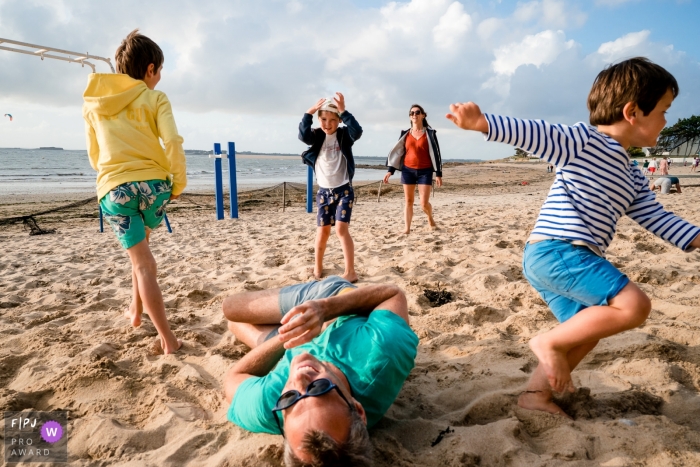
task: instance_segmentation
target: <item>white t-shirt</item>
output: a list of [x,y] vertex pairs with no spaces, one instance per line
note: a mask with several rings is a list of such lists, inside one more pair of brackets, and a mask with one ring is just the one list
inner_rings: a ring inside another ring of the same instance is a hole
[[337,132],[326,136],[315,165],[315,171],[317,180],[320,187],[325,188],[336,188],[345,184],[349,183],[349,177],[347,169],[347,162],[341,151],[337,138]]
[[658,165],[657,161],[654,160],[650,161],[650,162],[648,167],[656,169],[658,166]]

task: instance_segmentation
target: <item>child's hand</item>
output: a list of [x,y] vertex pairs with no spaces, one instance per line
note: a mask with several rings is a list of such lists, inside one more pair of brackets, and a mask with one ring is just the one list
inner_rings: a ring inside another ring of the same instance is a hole
[[325,98],[322,98],[317,101],[315,105],[310,108],[306,113],[313,115],[314,114],[321,108],[325,101]]
[[447,114],[446,117],[459,127],[466,130],[470,130],[479,131],[483,133],[488,133],[488,123],[480,109],[474,102],[468,102],[464,103],[451,104],[450,107],[451,114]]
[[338,109],[338,111],[341,115],[345,110],[345,103],[343,94],[339,92],[336,92],[336,94],[333,99]]

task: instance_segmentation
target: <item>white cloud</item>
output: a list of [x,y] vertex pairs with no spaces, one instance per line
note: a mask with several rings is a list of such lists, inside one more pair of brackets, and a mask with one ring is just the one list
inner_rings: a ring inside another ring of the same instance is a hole
[[600,6],[615,7],[623,4],[640,1],[638,0],[595,0],[595,5]]
[[504,27],[504,21],[499,18],[488,18],[479,23],[477,27],[477,34],[483,41],[487,41]]
[[438,24],[433,29],[433,37],[435,45],[441,48],[450,48],[461,39],[465,36],[463,35],[470,30],[472,25],[472,20],[469,14],[466,13],[461,3],[457,2],[453,2],[444,14],[440,19]]
[[649,30],[643,30],[638,32],[630,33],[613,41],[604,43],[598,48],[597,53],[601,55],[606,62],[613,62],[619,59],[642,54],[644,53],[643,44],[647,42],[650,32]]
[[505,75],[512,75],[519,66],[524,65],[532,65],[539,66],[550,63],[562,52],[575,46],[573,40],[566,41],[564,32],[560,30],[558,31],[546,30],[534,35],[527,35],[521,42],[508,44],[498,48],[495,52],[495,59],[492,63],[493,70],[498,74]]
[[516,22],[525,23],[534,22],[549,28],[563,28],[571,26],[577,27],[583,25],[587,18],[586,14],[577,9],[575,4],[565,2],[561,0],[544,0],[519,3],[513,14],[513,18]]

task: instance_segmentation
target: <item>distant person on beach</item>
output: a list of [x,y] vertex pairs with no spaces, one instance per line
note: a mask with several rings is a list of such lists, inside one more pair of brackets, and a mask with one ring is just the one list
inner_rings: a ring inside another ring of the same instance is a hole
[[643,164],[643,174],[646,175],[649,173],[648,166],[649,168],[649,160],[645,160]]
[[429,201],[433,179],[433,173],[436,174],[436,183],[437,187],[442,187],[442,164],[440,150],[435,130],[428,125],[426,113],[420,105],[414,103],[409,112],[411,128],[407,130],[402,130],[398,141],[389,154],[387,161],[388,171],[383,180],[387,184],[391,175],[397,170],[401,170],[401,182],[404,188],[405,200],[404,216],[405,220],[405,228],[403,233],[408,234],[412,223],[415,192],[416,185],[418,186],[419,196],[421,207],[427,216],[429,225],[432,230],[437,228],[433,215],[433,208]]
[[229,330],[252,350],[234,364],[225,376],[224,391],[229,405],[228,420],[251,432],[278,434],[285,436],[285,465],[372,466],[372,448],[367,430],[376,424],[394,402],[414,365],[419,339],[410,328],[406,297],[398,287],[390,285],[370,285],[359,288],[335,275],[323,280],[271,290],[238,293],[223,300],[223,312],[228,321]]
[[664,176],[668,175],[669,171],[669,165],[670,165],[667,159],[665,158],[661,158],[659,162],[659,174],[660,176]]
[[655,157],[650,162],[648,167],[648,171],[651,177],[652,175],[652,178],[655,173],[658,166],[658,164]]
[[97,172],[97,196],[104,215],[128,255],[132,265],[132,302],[125,313],[134,327],[140,326],[142,311],[146,311],[160,336],[157,345],[166,354],[176,352],[182,344],[171,331],[166,317],[162,294],[157,281],[157,265],[149,247],[150,232],[161,224],[167,203],[179,197],[186,185],[186,161],[182,145],[184,139],[178,134],[169,100],[163,92],[153,90],[160,80],[164,57],[160,46],[134,29],[121,43],[115,54],[117,74],[90,74],[84,96],[83,115],[86,123],[87,143],[90,164]]
[[[336,227],[336,233],[340,241],[344,257],[345,269],[342,277],[351,282],[356,282],[358,278],[354,266],[354,245],[349,229],[354,199],[352,181],[355,171],[355,163],[352,151],[353,143],[361,137],[363,130],[353,115],[346,110],[344,96],[339,92],[331,99],[321,99],[305,113],[299,126],[299,139],[311,147],[302,154],[303,162],[314,169],[319,188],[316,195],[317,213],[317,231],[315,243],[315,263],[312,275],[318,280],[323,276],[323,260],[332,225]],[[317,111],[321,128],[311,129],[313,115]],[[346,126],[339,127],[341,120]]]
[[696,172],[697,168],[700,163],[700,156],[695,155],[690,171],[691,172]]
[[682,193],[681,188],[680,181],[678,177],[672,176],[667,176],[665,177],[660,177],[653,181],[651,181],[649,186],[652,191],[658,189],[663,194],[669,194],[672,186],[675,187],[677,193]]
[[526,245],[523,257],[523,273],[562,324],[531,339],[530,346],[540,362],[518,402],[523,408],[567,415],[552,399],[553,392],[575,391],[570,373],[601,339],[640,326],[650,314],[651,300],[603,255],[613,239],[618,219],[625,214],[651,232],[685,251],[700,247],[700,228],[665,210],[655,197],[638,167],[631,166],[625,147],[655,147],[659,134],[666,124],[665,114],[679,91],[677,81],[669,72],[645,58],[633,58],[608,67],[598,74],[588,97],[591,124],[579,123],[572,126],[550,124],[541,120],[525,120],[482,113],[475,103],[453,104],[447,117],[459,127],[486,133],[486,140],[513,144],[557,165],[556,177]]

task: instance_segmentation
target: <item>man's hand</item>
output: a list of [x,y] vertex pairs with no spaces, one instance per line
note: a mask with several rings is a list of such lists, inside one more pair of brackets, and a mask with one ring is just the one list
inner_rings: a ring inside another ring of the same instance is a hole
[[325,98],[322,98],[317,101],[315,105],[308,109],[306,113],[313,115],[314,114],[321,108],[325,101]]
[[289,349],[308,342],[320,334],[323,328],[326,318],[324,302],[317,300],[312,300],[306,302],[291,309],[281,320],[282,325],[279,329],[279,338],[284,344],[284,349]]
[[488,133],[488,123],[480,109],[474,102],[468,102],[464,103],[451,104],[450,107],[451,114],[446,114],[446,117],[459,127],[466,130],[470,130],[479,131],[483,133]]
[[383,180],[384,185],[389,183],[389,179],[391,176],[392,175],[391,172],[387,172],[384,177]]
[[338,111],[341,115],[345,110],[345,102],[343,94],[339,92],[336,92],[336,94],[333,99],[338,109]]
[[436,177],[436,186],[439,187],[437,188],[442,187],[442,177]]

